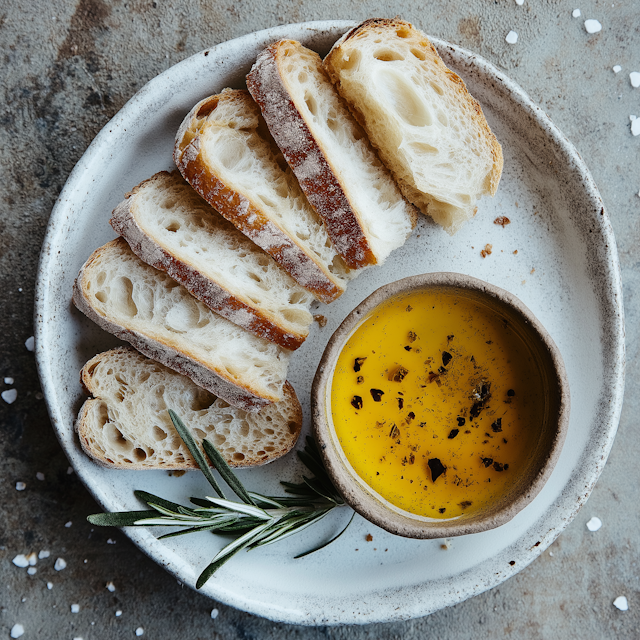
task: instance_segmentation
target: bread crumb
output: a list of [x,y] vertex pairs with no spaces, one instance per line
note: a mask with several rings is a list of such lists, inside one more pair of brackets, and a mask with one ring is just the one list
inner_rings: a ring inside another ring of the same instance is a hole
[[185,470],[174,470],[168,472],[168,475],[174,477],[179,477],[183,476],[186,472]]
[[327,323],[327,318],[323,315],[319,314],[315,314],[314,313],[313,318],[318,324],[321,328],[325,327]]
[[507,225],[511,223],[510,219],[508,217],[504,216],[500,216],[494,220],[494,224],[502,226],[503,228]]
[[526,280],[522,280],[521,284],[524,285],[526,282]]
[[373,540],[373,536],[371,534],[367,534],[365,537],[366,541],[371,542]]
[[535,272],[535,268],[532,268],[530,272],[530,274],[533,274]]
[[589,34],[593,34],[601,31],[602,27],[601,23],[597,20],[593,19],[587,19],[584,24],[586,30]]
[[517,249],[513,251],[513,255],[517,255],[518,254],[518,250]]
[[515,202],[515,207],[518,208],[519,208],[519,204],[516,200]]
[[490,244],[486,244],[484,248],[480,253],[483,258],[486,258],[487,256],[492,254],[492,245]]

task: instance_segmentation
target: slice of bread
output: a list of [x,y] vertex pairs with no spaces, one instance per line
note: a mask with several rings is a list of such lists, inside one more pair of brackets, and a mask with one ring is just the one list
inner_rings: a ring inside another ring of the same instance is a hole
[[356,268],[382,263],[392,250],[403,245],[416,223],[416,209],[405,200],[393,179],[370,146],[365,134],[337,93],[322,68],[322,61],[318,54],[291,40],[281,40],[262,51],[247,78],[248,89],[260,108],[271,133],[297,178],[308,199],[325,223],[332,242],[349,267]]
[[364,22],[347,33],[336,43],[324,61],[324,68],[378,150],[381,158],[394,175],[404,195],[424,213],[428,214],[452,235],[476,212],[476,202],[483,195],[495,195],[501,174],[503,159],[501,147],[489,127],[479,105],[468,92],[463,81],[447,68],[426,36],[409,23],[400,20],[372,19]]
[[254,242],[268,253],[302,286],[310,291],[321,301],[330,302],[343,293],[352,274],[333,246],[322,221],[310,205],[264,123],[258,107],[247,91],[224,90],[221,94],[206,99],[197,104],[183,121],[176,138],[174,159],[181,173],[200,195]]
[[283,399],[254,413],[235,408],[195,384],[189,379],[142,355],[130,347],[121,347],[97,355],[86,363],[81,372],[81,381],[91,398],[86,400],[79,413],[76,428],[83,450],[103,466],[125,469],[163,469],[170,470],[193,469],[198,466],[172,424],[167,409],[173,409],[180,417],[200,446],[203,439],[209,439],[232,467],[246,467],[266,464],[286,454],[294,445],[301,431],[302,410],[294,390],[288,382],[284,384]]
[[252,333],[292,350],[297,349],[307,337],[312,319],[309,309],[313,295],[300,286],[268,255],[209,206],[175,170],[171,173],[161,172],[137,186],[114,211],[110,222],[115,231],[125,238],[136,255],[149,265],[164,271],[215,312]]
[[195,383],[227,401],[231,405],[253,412],[282,398],[282,389],[291,352],[252,334],[216,314],[165,273],[157,270],[142,262],[131,250],[124,239],[118,238],[95,251],[82,268],[74,284],[73,300],[77,307],[103,329],[130,343],[145,355],[191,378]]

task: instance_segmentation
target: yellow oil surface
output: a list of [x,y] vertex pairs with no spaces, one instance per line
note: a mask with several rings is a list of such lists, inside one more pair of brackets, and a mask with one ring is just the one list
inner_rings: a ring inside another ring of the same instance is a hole
[[346,456],[361,479],[388,502],[416,515],[445,519],[475,512],[505,492],[523,469],[537,441],[544,412],[544,394],[539,369],[529,348],[501,315],[484,304],[447,290],[413,293],[397,297],[384,304],[357,329],[340,354],[332,383],[331,407],[335,429]]

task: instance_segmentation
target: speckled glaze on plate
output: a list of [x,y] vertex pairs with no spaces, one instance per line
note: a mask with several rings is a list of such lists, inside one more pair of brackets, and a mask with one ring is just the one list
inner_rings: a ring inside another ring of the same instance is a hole
[[[313,312],[327,316],[326,328],[315,327],[308,341],[293,356],[289,376],[304,406],[304,432],[309,432],[309,399],[313,375],[330,336],[351,310],[378,287],[403,277],[435,271],[454,271],[475,276],[515,294],[536,314],[561,351],[569,379],[572,411],[566,442],[551,478],[539,495],[509,523],[491,531],[456,538],[445,552],[437,540],[411,540],[394,536],[357,517],[345,535],[321,552],[296,561],[291,558],[337,532],[348,521],[349,509],[338,510],[314,528],[285,542],[235,557],[201,591],[219,601],[270,619],[299,624],[369,623],[418,617],[456,603],[501,583],[535,559],[564,529],[588,497],[606,461],[619,420],[624,384],[624,329],[619,264],[611,225],[588,169],[572,145],[518,86],[485,60],[465,50],[433,38],[446,64],[459,74],[482,105],[490,125],[503,146],[506,167],[495,199],[482,199],[477,216],[452,238],[423,216],[407,244],[393,253],[383,266],[365,271],[337,302]],[[241,37],[200,53],[167,70],[139,91],[98,135],[71,174],[52,213],[41,256],[36,293],[36,358],[50,416],[61,444],[80,478],[105,510],[140,509],[132,489],[145,489],[177,501],[207,493],[207,485],[197,471],[175,479],[162,472],[115,472],[100,468],[83,455],[72,426],[83,399],[77,372],[91,356],[118,343],[74,309],[70,302],[73,279],[92,251],[115,236],[108,223],[111,211],[134,185],[158,171],[172,168],[173,138],[183,117],[197,101],[228,86],[240,89],[256,55],[266,45],[283,37],[296,39],[324,54],[352,22],[323,21],[278,27]],[[130,528],[126,533],[147,554],[190,587],[222,543],[209,533],[158,541],[153,530]],[[277,494],[279,479],[294,480],[301,468],[292,455],[268,466],[239,473],[248,488]],[[507,216],[512,223],[504,227],[492,223],[497,216]],[[493,253],[484,259],[479,251],[489,243]]]

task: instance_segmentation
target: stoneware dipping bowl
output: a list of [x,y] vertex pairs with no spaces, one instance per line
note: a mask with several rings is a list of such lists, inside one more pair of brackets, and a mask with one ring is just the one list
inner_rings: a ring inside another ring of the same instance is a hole
[[[565,367],[559,351],[549,334],[528,308],[516,296],[486,282],[461,274],[441,272],[408,277],[379,288],[352,311],[334,333],[325,350],[314,379],[312,390],[313,430],[329,475],[347,503],[367,520],[394,534],[406,537],[424,539],[449,537],[482,532],[505,524],[530,503],[540,491],[550,476],[559,456],[569,424],[570,395]],[[339,355],[351,336],[381,304],[398,295],[434,289],[469,298],[484,305],[500,317],[506,319],[531,351],[541,373],[545,399],[544,417],[536,447],[530,454],[528,465],[516,476],[509,491],[479,511],[448,520],[438,520],[410,514],[388,504],[358,476],[343,452],[332,421],[331,400],[332,379]]]

